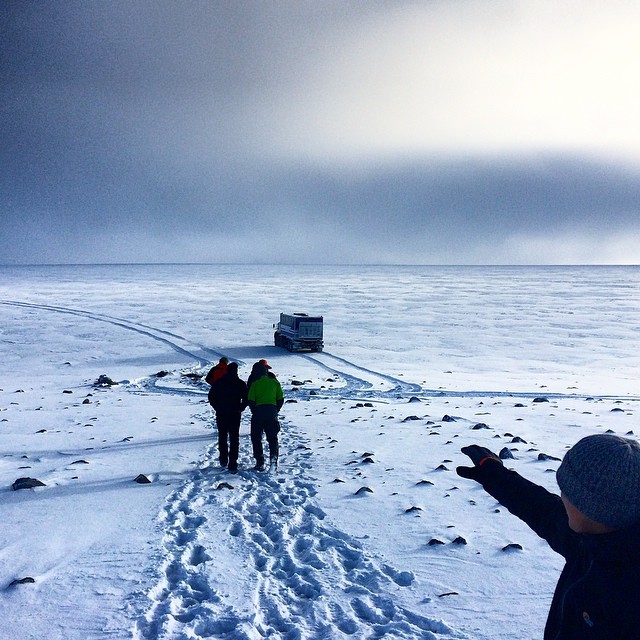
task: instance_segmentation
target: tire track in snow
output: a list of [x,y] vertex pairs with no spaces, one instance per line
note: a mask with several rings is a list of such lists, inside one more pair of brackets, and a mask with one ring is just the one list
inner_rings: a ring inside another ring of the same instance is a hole
[[191,350],[195,347],[206,354],[216,357],[221,357],[223,353],[187,339],[180,335],[144,324],[134,322],[121,318],[104,314],[59,306],[4,300],[0,304],[17,307],[74,315],[109,324],[132,331],[162,343],[179,353],[195,360],[203,367],[210,363],[210,359],[205,360]]
[[[295,640],[325,640],[329,638],[383,638],[434,640],[465,637],[442,622],[406,609],[395,600],[393,592],[412,583],[413,575],[372,561],[360,542],[325,521],[325,515],[313,500],[316,493],[312,472],[311,451],[300,435],[283,423],[282,470],[268,474],[242,470],[237,476],[210,469],[216,453],[213,444],[189,480],[169,496],[159,518],[164,531],[163,552],[158,584],[149,591],[150,606],[133,631],[134,640],[174,640],[210,638],[233,640],[254,640],[268,637]],[[242,570],[246,593],[244,599],[232,594],[216,558],[216,546],[230,547],[245,560]],[[218,529],[211,540],[212,519]]]
[[[313,362],[325,370],[344,379],[346,383],[346,387],[329,390],[325,389],[320,393],[315,390],[315,395],[321,397],[338,397],[342,399],[372,399],[383,400],[389,397],[397,398],[416,395],[424,398],[437,397],[466,398],[484,397],[502,397],[532,399],[542,396],[550,400],[565,399],[578,399],[582,400],[594,397],[599,399],[618,400],[640,400],[640,396],[630,396],[577,394],[536,391],[516,391],[470,390],[460,391],[436,389],[430,389],[416,383],[409,383],[379,372],[358,365],[338,356],[325,352],[313,354],[296,354]],[[389,389],[373,389],[373,384],[376,380],[395,385]],[[348,372],[359,372],[368,376],[370,380],[366,381]],[[335,362],[335,367],[321,360],[328,359]]]
[[[333,374],[342,377],[346,382],[346,387],[330,391],[324,390],[322,396],[329,396],[353,399],[354,396],[383,399],[388,396],[416,395],[420,394],[426,397],[496,397],[533,398],[542,395],[550,399],[587,399],[594,395],[513,391],[470,390],[464,391],[452,391],[424,388],[419,384],[406,382],[361,366],[327,352],[312,354],[295,354],[313,362],[320,367]],[[191,350],[195,347],[204,353],[219,359],[224,353],[187,339],[180,335],[144,324],[104,314],[59,306],[31,303],[9,300],[0,300],[2,305],[76,315],[101,322],[105,322],[134,332],[162,343],[179,353],[198,362],[200,367],[204,367],[211,364],[211,360],[206,360]],[[178,389],[159,385],[157,379],[148,378],[139,383],[145,391],[173,394],[194,394],[193,390]],[[374,391],[372,382],[347,372],[347,368],[352,371],[366,374],[370,377],[394,385],[391,389]],[[598,399],[640,400],[640,396],[597,395]],[[338,366],[334,367],[322,361],[323,358],[333,360]],[[245,364],[242,360],[236,360],[241,365]]]
[[[135,332],[142,336],[161,342],[182,355],[197,361],[199,366],[204,367],[210,364],[212,360],[206,359],[194,352],[194,348],[217,359],[225,354],[190,340],[181,335],[152,326],[105,314],[55,305],[41,304],[10,300],[0,300],[0,304],[35,310],[40,310],[73,315],[105,323]],[[360,374],[364,373],[371,378],[394,386],[386,393],[414,393],[420,391],[420,385],[406,383],[393,377],[370,370],[328,353],[314,355],[298,354],[333,374],[341,376],[346,382],[346,389],[336,391],[347,397],[356,393],[368,393],[381,396],[382,390],[372,391],[373,384],[369,381],[347,372],[346,368]],[[151,377],[139,382],[144,391],[174,394],[189,394],[194,392],[158,384],[158,379]],[[331,367],[321,360],[323,356],[339,364],[340,368]],[[240,360],[235,360],[241,365],[246,364]]]
[[[348,390],[369,393],[374,396],[414,394],[422,391],[421,385],[414,383],[408,383],[393,377],[353,363],[341,357],[325,352],[312,354],[299,354],[304,358],[332,373],[343,377],[347,382]],[[387,389],[373,389],[373,381],[393,386]],[[365,374],[370,380],[364,380],[357,376]]]

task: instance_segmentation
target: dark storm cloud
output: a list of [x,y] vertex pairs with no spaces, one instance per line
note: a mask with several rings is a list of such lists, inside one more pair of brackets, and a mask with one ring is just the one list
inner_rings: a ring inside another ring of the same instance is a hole
[[603,229],[610,225],[630,226],[637,220],[637,203],[640,196],[640,172],[586,160],[544,156],[529,158],[524,157],[473,158],[458,160],[428,160],[372,167],[352,174],[347,171],[329,173],[315,172],[315,177],[300,181],[300,202],[320,202],[324,211],[357,212],[359,217],[368,218],[367,224],[382,227],[402,228],[409,231],[440,231],[455,225],[481,233],[498,225],[502,228],[527,231],[555,227],[564,222],[568,225],[579,224],[590,228]]
[[[610,231],[637,233],[638,171],[620,163],[577,154],[476,151],[465,156],[458,147],[420,152],[385,154],[367,151],[349,157],[349,130],[335,134],[339,143],[320,154],[308,148],[327,134],[311,122],[305,79],[327,75],[340,87],[345,58],[333,58],[335,49],[347,42],[380,83],[368,98],[373,112],[387,92],[386,77],[369,68],[355,25],[385,24],[402,7],[419,7],[413,2],[143,2],[128,0],[111,2],[4,2],[0,7],[2,47],[0,51],[0,262],[177,261],[333,261],[432,262],[493,260],[477,246],[497,248],[519,234],[583,233],[595,238]],[[319,113],[340,115],[346,108],[317,82],[311,100]],[[401,110],[364,134],[374,141],[393,130],[406,114]],[[354,105],[357,120],[367,120],[360,98]],[[497,260],[514,259],[507,252]],[[384,62],[386,49],[375,60]]]

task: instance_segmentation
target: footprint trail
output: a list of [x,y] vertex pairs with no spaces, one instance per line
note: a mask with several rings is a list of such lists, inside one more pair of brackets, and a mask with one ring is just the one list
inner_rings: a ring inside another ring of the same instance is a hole
[[[360,542],[329,524],[315,500],[316,491],[312,474],[312,454],[300,435],[283,423],[281,470],[263,473],[245,470],[234,476],[213,465],[216,453],[212,445],[189,480],[169,496],[158,519],[164,534],[158,581],[148,594],[150,605],[133,630],[135,640],[219,638],[245,640],[262,638],[305,639],[350,638],[389,638],[434,640],[466,637],[442,622],[403,608],[396,593],[412,584],[413,575],[373,561]],[[221,566],[216,549],[224,546],[227,558],[231,547],[238,559],[233,584],[241,574],[245,592],[239,593],[224,580],[230,568]]]

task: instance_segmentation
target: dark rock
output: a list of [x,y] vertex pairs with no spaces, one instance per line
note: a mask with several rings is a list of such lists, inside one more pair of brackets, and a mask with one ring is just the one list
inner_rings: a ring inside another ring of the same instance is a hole
[[424,479],[416,483],[417,485],[418,486],[423,485],[427,485],[434,486],[434,483],[428,480]]
[[408,402],[411,403],[420,403],[421,401],[418,397],[412,396],[409,400]]
[[507,552],[517,550],[523,551],[523,547],[520,544],[516,543],[511,543],[502,548],[502,552]]
[[151,483],[151,481],[148,477],[143,474],[140,474],[133,480],[137,483],[142,484],[146,484]]
[[73,391],[71,390],[63,390],[62,394],[73,394]]
[[84,399],[82,404],[85,405],[91,404],[91,400],[88,398],[86,398]]
[[45,429],[40,429],[40,430],[35,433],[45,433],[48,431]]
[[169,372],[165,370],[160,370],[162,371],[158,371],[155,375],[155,377],[160,378],[167,377],[165,376],[169,375]]
[[345,483],[344,479],[336,478],[331,482],[334,483]]
[[217,485],[216,490],[227,489],[233,489],[234,487],[230,484],[226,482],[222,482]]
[[297,380],[292,380],[291,383],[291,385],[296,386],[301,386],[305,384],[304,382]]
[[446,471],[450,470],[443,464],[441,464],[434,470],[439,471]]
[[89,462],[83,459],[79,459],[81,460],[77,460],[71,463],[72,465],[83,464],[89,464]]
[[535,403],[547,403],[549,402],[548,398],[544,397],[535,397],[532,402]]
[[551,456],[540,452],[537,459],[540,461],[549,461],[547,460],[556,461],[561,461],[561,459],[556,457]]
[[41,486],[46,486],[44,483],[34,478],[26,477],[22,477],[17,479],[12,485],[12,488],[14,491],[22,489],[33,488]]
[[35,579],[31,577],[28,576],[23,578],[18,579],[14,579],[8,586],[11,587],[22,584],[31,584],[35,583]]
[[417,506],[411,506],[405,510],[405,513],[410,513],[423,510],[421,507]]
[[519,408],[524,408],[525,406],[524,404],[520,403],[516,403],[514,406],[514,407]]
[[446,414],[445,414],[441,420],[443,422],[455,422],[455,418],[452,417]]
[[433,546],[444,545],[445,543],[435,538],[433,538],[427,543],[429,547],[430,546]]
[[402,422],[417,421],[421,419],[419,417],[415,415],[410,415],[412,416],[408,416],[403,419]]
[[450,592],[448,592],[441,594],[438,595],[440,598],[448,596],[454,596],[459,595],[459,593],[454,591]]
[[370,464],[374,464],[375,462],[371,457],[367,457],[362,460],[362,463]]
[[511,441],[513,443],[517,443],[528,444],[524,439],[518,436],[514,437],[513,437]]
[[373,490],[370,488],[366,486],[364,486],[360,488],[355,492],[355,495],[361,495],[365,493],[373,493]]
[[114,381],[106,375],[102,373],[98,378],[94,384],[97,386],[108,386],[108,387],[112,386],[116,386],[118,383]]
[[285,405],[287,403],[295,403],[299,402],[295,399],[288,399],[285,401]]
[[611,412],[623,412],[625,411],[621,408],[618,407],[611,409]]
[[457,536],[451,543],[451,544],[462,545],[467,545],[467,541],[461,536]]
[[514,459],[514,455],[509,448],[505,447],[499,452],[499,456],[501,460],[509,459]]
[[473,430],[488,429],[489,429],[489,426],[485,423],[476,423],[472,428]]

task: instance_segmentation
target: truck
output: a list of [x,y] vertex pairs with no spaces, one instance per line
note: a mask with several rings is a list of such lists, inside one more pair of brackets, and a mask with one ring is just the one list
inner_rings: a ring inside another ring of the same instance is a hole
[[279,322],[273,325],[275,329],[274,338],[275,346],[285,348],[291,352],[308,350],[316,352],[322,351],[324,345],[323,340],[323,316],[311,316],[306,313],[293,313],[291,314],[281,313]]

